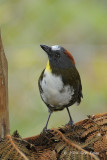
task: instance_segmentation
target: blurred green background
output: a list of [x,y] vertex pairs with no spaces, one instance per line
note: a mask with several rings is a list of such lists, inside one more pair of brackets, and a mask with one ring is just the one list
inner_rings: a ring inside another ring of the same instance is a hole
[[[76,64],[81,76],[83,88],[83,93],[84,97],[81,104],[78,106],[74,106],[70,107],[71,114],[75,122],[85,118],[90,114],[102,113],[107,111],[107,1],[102,0],[73,0],[75,1],[67,0],[20,0],[0,0],[0,25],[5,52],[8,60],[9,74],[9,101],[10,121],[11,133],[17,129],[22,136],[25,137],[35,135],[40,133],[45,125],[48,116],[48,112],[47,108],[40,98],[38,87],[38,79],[47,62],[47,56],[40,47],[40,43],[41,44],[53,45],[58,44],[64,47],[70,51],[75,58]],[[68,116],[66,110],[61,111],[53,113],[49,123],[49,128],[61,126],[68,122]]]

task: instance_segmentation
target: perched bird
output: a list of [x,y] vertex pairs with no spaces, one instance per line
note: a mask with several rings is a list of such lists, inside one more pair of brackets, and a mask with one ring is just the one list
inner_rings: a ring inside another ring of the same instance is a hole
[[44,130],[47,130],[47,126],[51,115],[53,111],[59,111],[64,109],[65,108],[66,108],[70,119],[69,123],[72,127],[74,124],[68,108],[70,106],[77,102],[78,104],[81,102],[82,94],[82,88],[80,76],[77,70],[75,65],[75,61],[73,57],[69,51],[60,46],[56,45],[54,46],[40,45],[43,50],[47,53],[49,61],[48,59],[48,61],[46,67],[41,74],[41,75],[38,82],[40,93],[42,99],[47,106],[49,111],[48,119],[45,126]]

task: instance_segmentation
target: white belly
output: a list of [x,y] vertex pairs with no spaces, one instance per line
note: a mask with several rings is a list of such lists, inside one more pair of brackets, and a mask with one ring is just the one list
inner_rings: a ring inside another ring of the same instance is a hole
[[74,93],[74,92],[73,88],[69,85],[64,86],[62,80],[63,79],[59,76],[53,75],[51,74],[53,73],[46,71],[45,70],[43,79],[40,83],[41,87],[43,91],[43,93],[41,93],[42,98],[44,101],[45,102],[49,104],[53,107],[56,106],[62,106],[68,104],[72,98],[72,96]]

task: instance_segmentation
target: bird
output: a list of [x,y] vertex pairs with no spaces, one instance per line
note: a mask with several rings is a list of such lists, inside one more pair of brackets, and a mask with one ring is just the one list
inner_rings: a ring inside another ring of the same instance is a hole
[[47,121],[43,131],[47,131],[47,129],[48,123],[52,113],[56,111],[60,111],[66,108],[69,116],[69,122],[66,124],[73,126],[74,126],[74,123],[69,110],[69,107],[76,103],[76,104],[80,104],[81,100],[82,97],[83,99],[82,88],[81,79],[78,71],[76,68],[76,64],[74,59],[72,55],[68,50],[61,46],[57,45],[50,46],[41,44],[40,46],[46,53],[48,57],[48,61],[46,66],[44,70],[42,72],[39,78],[38,83],[40,94],[41,98],[48,108],[48,112],[49,112]]

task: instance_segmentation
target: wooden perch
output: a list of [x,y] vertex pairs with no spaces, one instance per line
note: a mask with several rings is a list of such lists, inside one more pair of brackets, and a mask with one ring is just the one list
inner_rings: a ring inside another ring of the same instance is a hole
[[1,35],[0,38],[0,160],[72,160],[96,160],[100,159],[103,160],[107,160],[107,113],[90,116],[86,119],[75,124],[75,126],[73,129],[70,125],[60,128],[52,129],[44,133],[40,133],[39,135],[22,139],[16,130],[12,136],[9,133],[9,122],[8,101],[8,72],[7,61],[5,56],[1,39]]
[[6,59],[3,47],[1,37],[1,33],[0,35],[0,138],[2,138],[6,136],[8,133],[9,135],[9,119],[8,104],[8,68],[7,59]]

